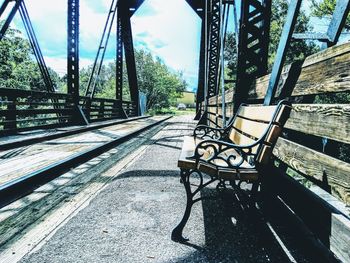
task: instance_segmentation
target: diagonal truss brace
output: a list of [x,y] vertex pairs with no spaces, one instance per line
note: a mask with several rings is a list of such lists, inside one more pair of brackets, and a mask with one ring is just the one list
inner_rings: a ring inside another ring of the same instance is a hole
[[89,79],[88,84],[86,88],[85,95],[87,97],[93,98],[95,93],[96,86],[98,82],[103,63],[104,58],[107,48],[110,35],[113,24],[115,17],[117,6],[118,1],[116,0],[112,0],[112,2],[108,13],[106,22],[104,27],[102,36],[99,45],[98,49]]
[[321,42],[326,42],[328,47],[336,45],[339,39],[341,32],[344,27],[346,20],[350,10],[350,0],[337,0],[335,10],[334,12],[326,33],[297,33],[293,34],[293,38],[296,39],[313,40],[317,40]]

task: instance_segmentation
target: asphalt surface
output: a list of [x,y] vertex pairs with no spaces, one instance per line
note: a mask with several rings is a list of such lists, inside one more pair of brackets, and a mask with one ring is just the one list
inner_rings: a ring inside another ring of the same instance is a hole
[[179,180],[179,170],[177,166],[177,161],[181,148],[183,135],[189,135],[195,126],[190,116],[172,118],[169,123],[160,133],[157,138],[149,142],[149,146],[141,156],[137,158],[110,183],[100,194],[95,197],[87,207],[82,210],[62,227],[37,251],[23,258],[21,262],[61,262],[245,262],[290,262],[283,250],[273,237],[262,220],[256,220],[257,215],[246,209],[242,203],[236,201],[237,196],[234,192],[229,190],[219,196],[215,188],[204,189],[200,194],[210,197],[217,197],[202,201],[194,205],[190,219],[183,233],[191,240],[186,244],[175,243],[170,238],[171,232],[180,220],[185,208],[185,191]]

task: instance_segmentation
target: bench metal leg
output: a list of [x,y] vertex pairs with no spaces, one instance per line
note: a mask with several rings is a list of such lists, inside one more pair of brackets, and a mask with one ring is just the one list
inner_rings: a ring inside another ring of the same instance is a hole
[[[202,200],[202,197],[194,198],[200,191],[202,189],[208,185],[216,180],[216,178],[212,178],[205,182],[203,176],[201,172],[197,170],[185,170],[181,169],[181,181],[184,185],[186,191],[187,201],[186,208],[182,219],[178,225],[174,228],[172,232],[171,239],[176,242],[181,242],[179,243],[187,242],[189,239],[183,237],[182,233],[185,226],[190,216],[191,211],[193,204],[201,200]],[[199,185],[191,185],[197,187],[192,191],[191,186],[190,177],[195,174],[198,175]]]

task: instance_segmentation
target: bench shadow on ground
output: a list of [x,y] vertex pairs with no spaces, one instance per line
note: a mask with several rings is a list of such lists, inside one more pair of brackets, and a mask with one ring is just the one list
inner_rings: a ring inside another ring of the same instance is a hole
[[[232,189],[228,188],[222,192],[218,192],[215,188],[204,188],[201,192],[201,196],[205,198],[200,202],[193,206],[202,206],[203,214],[205,241],[205,245],[188,242],[180,245],[194,248],[195,252],[188,254],[182,258],[178,258],[175,262],[289,262],[288,258],[283,250],[280,246],[262,218],[255,208],[249,207],[249,202],[245,196],[238,193]],[[173,170],[134,170],[126,172],[115,178],[115,181],[128,178],[143,177],[172,177],[179,178],[179,171]],[[186,207],[183,205],[177,213],[179,213],[176,217],[179,222]],[[196,218],[196,215],[191,215],[190,220],[202,224],[202,218]],[[191,235],[198,235],[198,233],[193,234],[185,228],[183,235],[191,239]],[[172,229],[178,222],[176,221],[166,234],[170,237]],[[183,188],[183,197],[185,200],[185,192]],[[169,214],[172,218],[175,216]],[[196,230],[200,231],[200,227]],[[179,181],[179,186],[182,187]]]

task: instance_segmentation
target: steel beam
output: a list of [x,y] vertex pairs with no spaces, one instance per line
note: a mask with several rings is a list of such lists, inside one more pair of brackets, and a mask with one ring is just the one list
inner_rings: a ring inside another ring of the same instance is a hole
[[94,97],[97,84],[98,84],[101,70],[102,68],[105,55],[108,45],[110,35],[112,27],[114,23],[115,16],[117,8],[117,0],[112,0],[110,8],[107,15],[107,19],[104,27],[102,36],[99,45],[95,59],[92,69],[92,71],[86,89],[85,96],[92,98]]
[[19,7],[19,12],[22,20],[29,39],[29,41],[34,53],[34,55],[38,64],[39,69],[43,78],[46,88],[47,92],[55,92],[55,88],[54,86],[50,75],[46,64],[39,44],[33,27],[30,18],[29,14],[24,1],[21,1],[21,3]]
[[116,29],[116,41],[117,45],[116,54],[116,99],[122,101],[123,95],[122,97],[123,91],[123,48],[122,33],[122,29],[121,16],[118,11],[116,23],[117,24]]
[[68,0],[68,4],[67,33],[67,91],[71,96],[74,107],[72,115],[73,119],[73,123],[78,124],[87,124],[88,122],[86,118],[79,105],[79,48],[79,0]]
[[79,105],[79,0],[68,0],[68,22],[67,29],[68,27],[67,42],[67,52],[68,56],[67,67],[67,89],[68,93],[72,95],[72,98],[75,105]]
[[241,7],[239,29],[238,53],[236,87],[234,99],[234,112],[238,109],[239,105],[247,100],[249,89],[255,79],[267,73],[268,50],[270,21],[271,5],[271,0],[246,0],[241,2]]
[[[6,19],[3,25],[0,30],[0,41],[1,41],[5,34],[9,26],[18,10],[23,0],[17,0],[9,14]],[[11,0],[5,0],[0,8],[0,19],[3,14]]]
[[270,77],[268,88],[264,101],[264,105],[269,105],[272,103],[278,84],[281,74],[286,55],[287,50],[289,46],[297,19],[302,1],[303,0],[292,0],[290,3],[285,24],[283,28],[281,38],[278,47],[275,60]]
[[[204,95],[205,75],[205,18],[202,18],[201,33],[200,51],[199,60],[198,80],[198,84],[196,100],[196,112],[198,113],[201,109],[200,110],[201,105],[204,100]],[[197,120],[200,116],[199,114],[195,119]]]
[[350,1],[348,0],[337,0],[337,1],[334,13],[332,19],[328,28],[327,33],[329,40],[328,46],[332,46],[336,44],[338,42],[341,32],[344,27],[346,20],[350,10]]
[[139,116],[139,94],[137,78],[136,69],[136,64],[135,62],[134,51],[132,33],[130,18],[128,10],[126,5],[122,4],[118,6],[118,14],[121,18],[121,27],[122,25],[121,31],[122,39],[124,46],[126,64],[127,68],[128,78],[130,90],[131,100],[136,104],[136,110]]
[[304,33],[299,33],[293,34],[293,39],[310,40],[316,40],[327,43],[327,47],[330,47],[336,45],[339,39],[341,32],[343,29],[348,15],[350,10],[350,0],[337,0],[335,10],[334,12],[326,33],[314,33],[310,32]]
[[219,65],[220,43],[220,26],[221,28],[220,21],[221,11],[220,0],[209,0],[208,18],[209,30],[208,34],[209,38],[208,49],[208,69],[207,89],[206,100],[208,101],[210,97],[212,97],[218,94],[218,73]]

